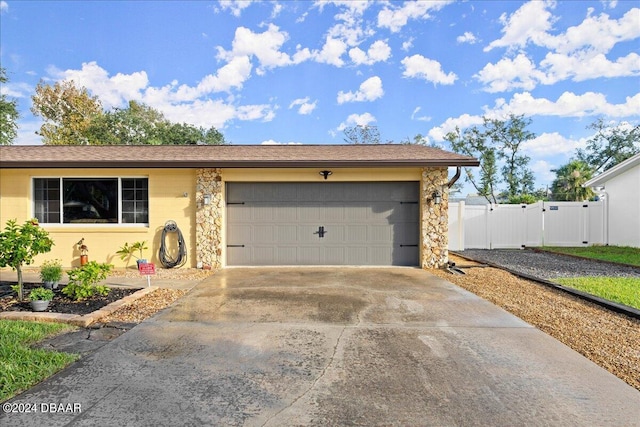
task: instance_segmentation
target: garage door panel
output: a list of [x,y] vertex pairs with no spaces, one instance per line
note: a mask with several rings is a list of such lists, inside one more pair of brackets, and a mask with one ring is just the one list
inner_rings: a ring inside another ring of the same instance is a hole
[[[230,245],[246,245],[245,252],[229,247],[227,261],[228,265],[323,265],[418,265],[418,246],[398,250],[401,244],[412,244],[419,241],[419,207],[416,202],[419,192],[418,182],[348,183],[321,183],[227,183],[227,240]],[[324,237],[320,237],[318,231],[321,226],[326,230]]]
[[314,246],[316,247],[304,246],[299,248],[298,264],[305,265],[312,265],[317,263],[320,258],[321,247]]

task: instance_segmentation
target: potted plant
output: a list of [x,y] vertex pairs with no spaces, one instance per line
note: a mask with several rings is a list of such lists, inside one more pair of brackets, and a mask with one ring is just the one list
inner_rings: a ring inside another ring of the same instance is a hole
[[40,276],[45,288],[50,289],[57,289],[59,282],[62,278],[63,272],[61,260],[52,260],[50,261],[45,261],[40,268]]
[[141,241],[139,242],[135,242],[131,244],[126,243],[116,252],[120,257],[121,260],[127,260],[127,267],[131,257],[136,258],[137,265],[146,264],[147,260],[143,258],[143,250],[149,249],[146,245],[146,241]]
[[32,290],[29,294],[30,303],[33,311],[45,311],[48,307],[50,302],[54,297],[54,292],[51,290],[43,287],[39,287]]

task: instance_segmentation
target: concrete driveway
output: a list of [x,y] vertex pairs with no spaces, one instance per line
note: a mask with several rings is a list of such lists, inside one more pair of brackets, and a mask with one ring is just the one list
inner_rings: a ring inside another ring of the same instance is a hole
[[424,271],[407,268],[235,268],[222,271],[197,285],[188,295],[169,308],[101,348],[95,353],[10,402],[35,405],[37,413],[0,414],[0,425],[149,426],[225,425],[272,426],[307,425],[427,425],[504,425],[640,425],[640,393],[554,339],[482,299]]

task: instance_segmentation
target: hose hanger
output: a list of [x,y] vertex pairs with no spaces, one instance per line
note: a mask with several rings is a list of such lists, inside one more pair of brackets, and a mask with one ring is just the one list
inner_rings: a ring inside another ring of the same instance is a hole
[[[176,222],[172,220],[168,220],[165,224],[163,228],[159,253],[159,260],[165,268],[169,268],[180,267],[185,264],[187,257],[187,250],[184,238]],[[167,245],[167,238],[169,234],[175,234],[177,235],[177,241],[178,247],[177,254],[174,258],[170,254]]]

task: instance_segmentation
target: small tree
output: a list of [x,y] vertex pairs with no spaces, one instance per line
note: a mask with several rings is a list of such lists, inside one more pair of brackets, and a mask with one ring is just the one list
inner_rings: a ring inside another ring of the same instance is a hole
[[8,221],[4,232],[0,232],[0,267],[4,267],[8,266],[17,271],[18,283],[18,295],[19,301],[23,299],[22,264],[28,265],[32,263],[35,256],[39,254],[49,252],[54,243],[48,235],[48,232],[40,227],[36,219],[32,219],[25,222],[22,226],[18,226],[16,218]]

